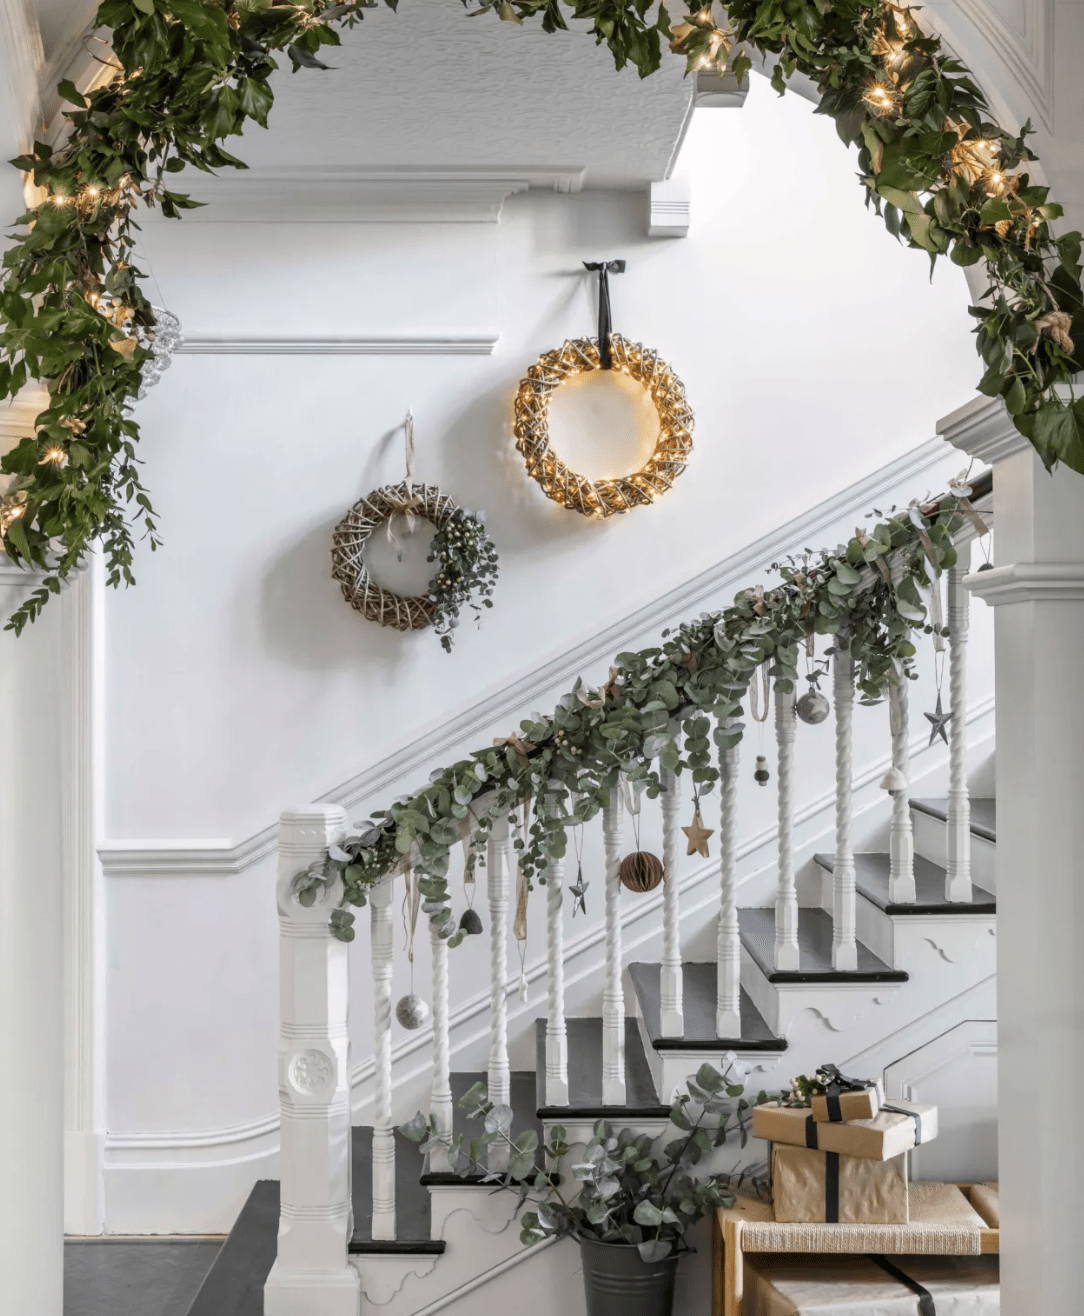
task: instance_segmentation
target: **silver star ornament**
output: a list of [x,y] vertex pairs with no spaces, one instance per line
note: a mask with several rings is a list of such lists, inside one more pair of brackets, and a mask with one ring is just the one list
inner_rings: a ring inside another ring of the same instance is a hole
[[948,740],[945,728],[952,719],[952,713],[944,713],[942,707],[942,698],[939,691],[934,713],[925,713],[924,717],[931,723],[931,731],[928,747],[933,745],[939,735],[947,746]]

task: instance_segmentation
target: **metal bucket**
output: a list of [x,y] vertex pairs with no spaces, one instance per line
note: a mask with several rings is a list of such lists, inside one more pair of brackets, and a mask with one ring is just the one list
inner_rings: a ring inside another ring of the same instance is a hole
[[587,1316],[671,1316],[673,1304],[678,1255],[672,1255],[656,1262],[646,1263],[641,1259],[636,1245],[606,1243],[582,1237],[580,1243],[586,1300]]

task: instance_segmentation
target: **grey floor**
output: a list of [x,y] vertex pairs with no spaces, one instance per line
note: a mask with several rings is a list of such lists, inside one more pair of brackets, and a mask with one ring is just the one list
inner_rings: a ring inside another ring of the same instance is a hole
[[65,1245],[65,1279],[64,1316],[185,1316],[221,1245],[220,1241],[157,1240],[68,1240]]

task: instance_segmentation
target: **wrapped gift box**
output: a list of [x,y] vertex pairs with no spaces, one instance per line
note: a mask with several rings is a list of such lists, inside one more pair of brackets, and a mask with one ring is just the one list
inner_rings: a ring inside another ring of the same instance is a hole
[[928,1293],[937,1316],[993,1316],[1000,1311],[997,1256],[952,1257],[944,1256],[914,1256],[881,1258],[911,1281],[899,1280],[874,1259],[866,1256],[813,1257],[800,1255],[745,1254],[742,1316],[919,1316],[924,1311],[922,1294],[914,1289],[915,1284]]
[[869,1083],[860,1089],[847,1089],[822,1095],[812,1095],[811,1100],[811,1112],[816,1123],[874,1119],[878,1115],[884,1103],[884,1094],[881,1081]]
[[882,1161],[786,1145],[774,1145],[771,1156],[772,1201],[776,1221],[788,1223],[905,1224],[909,1221],[908,1177],[905,1155]]
[[894,1100],[872,1119],[842,1123],[817,1123],[809,1109],[771,1102],[753,1107],[752,1134],[768,1141],[875,1160],[888,1160],[922,1143],[932,1141],[937,1135],[937,1107]]

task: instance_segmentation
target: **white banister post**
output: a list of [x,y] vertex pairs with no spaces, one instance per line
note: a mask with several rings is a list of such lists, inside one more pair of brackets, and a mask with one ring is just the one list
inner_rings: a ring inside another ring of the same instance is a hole
[[777,768],[778,863],[775,909],[775,966],[776,970],[795,971],[801,967],[798,939],[798,904],[793,861],[793,776],[795,727],[795,693],[780,691],[777,683],[775,691],[775,723],[778,755]]
[[394,937],[392,902],[394,875],[387,875],[370,892],[371,953],[373,984],[374,1042],[374,1118],[372,1139],[373,1193],[372,1236],[374,1240],[394,1240],[396,1235],[395,1168],[394,1127],[392,1117],[392,988]]
[[[449,987],[449,944],[430,924],[430,936],[432,967],[433,1065],[430,1100],[430,1113],[435,1119],[440,1132],[448,1139],[452,1137],[453,1106],[450,1078]],[[429,1162],[431,1172],[446,1172],[451,1169],[446,1150],[441,1148],[430,1152]]]
[[609,801],[603,811],[603,826],[606,872],[605,899],[605,977],[603,997],[603,1105],[623,1105],[625,1101],[625,1028],[622,977],[622,961],[623,957],[620,906],[621,885],[620,872],[622,836],[622,810],[619,787],[610,791]]
[[950,760],[947,823],[946,899],[951,902],[969,902],[972,898],[970,851],[970,805],[966,774],[966,709],[967,648],[969,621],[969,593],[962,583],[970,565],[971,545],[969,540],[956,544],[958,561],[948,572],[947,617],[949,632],[950,720],[948,726]]
[[548,1003],[545,1045],[546,1073],[545,1084],[546,1104],[552,1106],[567,1105],[569,1100],[567,1032],[565,1018],[563,944],[563,893],[564,859],[551,856],[546,864]]
[[852,779],[852,748],[854,689],[854,665],[849,651],[841,648],[841,638],[837,636],[833,664],[836,742],[836,842],[833,870],[833,936],[832,955],[833,969],[844,972],[857,970],[856,914],[856,877],[851,834],[853,794]]
[[330,914],[341,894],[341,883],[321,892],[312,907],[302,907],[294,892],[295,877],[326,854],[329,844],[341,835],[346,821],[344,810],[331,804],[284,811],[280,819],[278,872],[276,888],[280,930],[280,1013],[279,1080],[281,1127],[281,1201],[276,1260],[265,1284],[264,1316],[356,1316],[360,1311],[360,1283],[357,1271],[349,1264],[347,1250],[353,1227],[351,1195],[351,1135],[347,944],[334,938],[329,929]]
[[681,800],[677,778],[671,769],[663,769],[661,776],[662,787],[661,805],[663,824],[664,886],[663,899],[663,951],[660,971],[661,1035],[668,1037],[681,1037],[684,1031],[683,1010],[683,983],[680,941],[680,833],[679,814]]
[[[508,816],[503,814],[492,822],[487,844],[487,871],[490,929],[490,999],[491,1003],[490,1042],[487,1082],[488,1097],[495,1105],[507,1105],[510,1101],[510,1070],[507,1025],[507,920],[509,905],[509,881],[511,866],[511,839]],[[510,1158],[507,1143],[492,1143],[487,1150],[487,1165],[490,1170],[506,1169]]]
[[909,801],[909,679],[901,672],[899,685],[889,685],[889,705],[892,754],[892,770],[901,786],[891,791],[892,805],[889,844],[890,864],[889,887],[889,900],[894,903],[914,903],[916,898],[914,871],[914,853],[913,830]]
[[[736,743],[732,748],[719,751],[720,783],[720,819],[719,842],[720,882],[720,908],[717,935],[717,974],[716,1035],[722,1038],[737,1038],[741,1036],[740,1001],[740,936],[737,912],[736,841],[736,814],[738,774],[740,751]],[[724,720],[724,727],[731,727],[736,719],[730,718]]]

